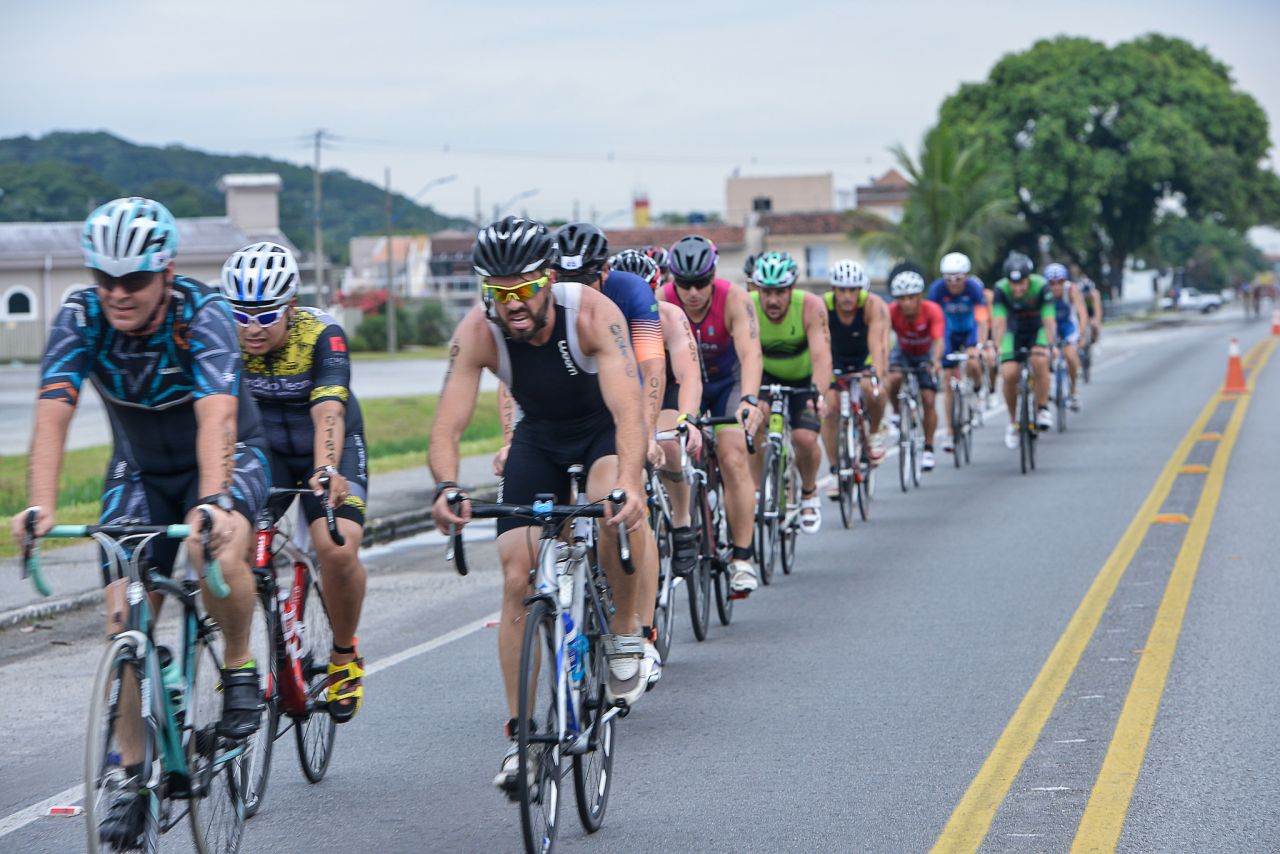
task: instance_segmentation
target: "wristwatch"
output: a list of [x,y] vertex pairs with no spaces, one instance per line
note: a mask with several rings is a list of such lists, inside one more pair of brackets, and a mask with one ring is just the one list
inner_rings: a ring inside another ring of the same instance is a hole
[[758,397],[755,395],[742,395],[740,401],[754,407],[758,406],[760,402]]
[[226,512],[232,512],[234,509],[234,504],[230,496],[227,493],[221,492],[202,497],[197,501],[197,505],[212,505]]

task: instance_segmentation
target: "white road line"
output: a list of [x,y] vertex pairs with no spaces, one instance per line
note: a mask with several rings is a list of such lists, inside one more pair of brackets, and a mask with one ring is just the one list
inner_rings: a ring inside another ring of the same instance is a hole
[[[489,623],[499,617],[500,612],[495,612],[437,637],[406,649],[378,661],[366,668],[365,675],[370,676],[427,653],[481,630]],[[83,783],[79,783],[37,803],[17,811],[0,820],[0,838],[20,829],[40,818],[45,817],[50,807],[79,804],[83,793]]]

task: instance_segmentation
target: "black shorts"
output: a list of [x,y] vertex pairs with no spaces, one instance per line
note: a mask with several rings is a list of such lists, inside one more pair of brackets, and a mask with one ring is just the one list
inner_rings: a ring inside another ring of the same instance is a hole
[[801,429],[811,430],[817,433],[822,427],[816,411],[817,392],[811,389],[811,381],[807,378],[799,383],[792,381],[784,381],[765,372],[762,375],[760,398],[764,400],[769,399],[765,388],[769,385],[776,384],[795,389],[788,397],[789,423],[792,430]]
[[[582,464],[587,473],[598,459],[616,454],[615,431],[611,419],[592,430],[566,429],[564,425],[531,424],[527,417],[516,426],[506,461],[497,499],[499,503],[531,504],[537,494],[555,494],[557,504],[569,503],[571,480],[567,471],[570,465]],[[528,519],[507,518],[497,520],[496,529],[498,536],[509,530],[538,524]]]
[[717,418],[736,413],[734,409],[739,404],[741,397],[741,389],[740,378],[736,375],[720,378],[715,381],[704,381],[703,388],[703,394],[701,403],[703,412],[713,417]]
[[[349,495],[342,505],[333,509],[336,517],[348,519],[363,527],[367,511],[367,490],[368,486],[367,453],[362,433],[351,433],[345,438],[338,470],[347,480],[349,485]],[[269,455],[272,487],[285,489],[305,488],[315,465],[313,456],[289,456],[273,453]],[[317,497],[309,494],[302,496],[302,508],[308,524],[324,517],[323,507]]]
[[[144,473],[131,468],[125,459],[113,457],[108,467],[104,485],[99,524],[106,525],[132,524],[161,525],[181,524],[200,498],[198,470],[166,474]],[[252,524],[266,500],[269,487],[267,455],[261,448],[238,443],[231,494],[235,509]],[[165,576],[171,576],[180,541],[157,537],[148,546],[147,563]],[[103,558],[104,583],[112,580],[106,576],[106,562]]]
[[933,361],[930,355],[911,355],[905,354],[896,346],[890,354],[890,362],[891,368],[903,373],[909,370],[916,374],[918,386],[922,390],[936,391],[937,387],[936,379],[933,372]]

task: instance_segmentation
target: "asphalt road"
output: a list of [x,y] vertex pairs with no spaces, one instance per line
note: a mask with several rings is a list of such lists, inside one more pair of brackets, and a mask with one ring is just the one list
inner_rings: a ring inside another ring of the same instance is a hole
[[[968,790],[979,785],[1038,679],[1162,471],[1223,379],[1227,338],[1237,333],[1247,348],[1268,331],[1229,315],[1109,338],[1070,431],[1042,439],[1036,473],[1020,476],[1016,454],[1003,448],[997,416],[979,434],[972,467],[956,472],[945,455],[920,490],[902,496],[885,467],[870,522],[845,532],[832,505],[819,535],[800,541],[798,570],[738,604],[733,625],[694,642],[683,611],[663,682],[619,725],[614,784],[605,827],[585,836],[569,803],[564,804],[559,851],[927,851],[942,837]],[[1262,369],[1235,442],[1165,685],[1135,700],[1129,685],[1160,647],[1148,639],[1189,525],[1152,525],[1135,552],[1039,729],[1027,734],[1027,754],[989,803],[982,851],[1070,851],[1101,768],[1140,739],[1146,750],[1118,840],[1122,851],[1267,851],[1280,849],[1280,803],[1272,710],[1280,703],[1273,627],[1280,597],[1272,560],[1280,541],[1270,517],[1280,457],[1273,426],[1280,417],[1280,368]],[[478,541],[471,549],[472,576],[456,578],[436,544],[408,543],[370,555],[372,574],[360,644],[371,668],[364,711],[341,729],[329,776],[316,787],[304,782],[289,739],[279,741],[265,809],[247,825],[244,851],[513,851],[518,849],[518,811],[489,785],[504,748],[499,729],[505,717],[491,631],[481,627],[499,603],[491,546]],[[99,616],[83,612],[0,637],[0,676],[9,724],[0,763],[0,851],[65,852],[82,847],[80,819],[44,817],[49,802],[76,802],[88,681],[99,651]],[[1162,698],[1152,731],[1112,744],[1121,710]],[[1200,481],[1179,476],[1159,510],[1204,518]],[[1230,444],[1229,404],[1205,423]],[[165,850],[188,850],[189,838],[181,826],[165,838]],[[1198,442],[1189,461],[1218,466]]]

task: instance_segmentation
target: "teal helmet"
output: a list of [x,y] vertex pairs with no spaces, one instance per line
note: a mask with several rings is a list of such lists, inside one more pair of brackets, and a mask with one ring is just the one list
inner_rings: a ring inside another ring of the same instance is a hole
[[112,277],[119,277],[138,272],[164,271],[173,259],[178,246],[178,226],[171,212],[159,202],[139,197],[119,198],[98,207],[85,221],[81,235],[81,241],[86,267],[99,270]]
[[767,252],[762,254],[757,258],[752,278],[755,285],[761,288],[784,288],[793,286],[798,278],[798,267],[794,259],[786,252]]

